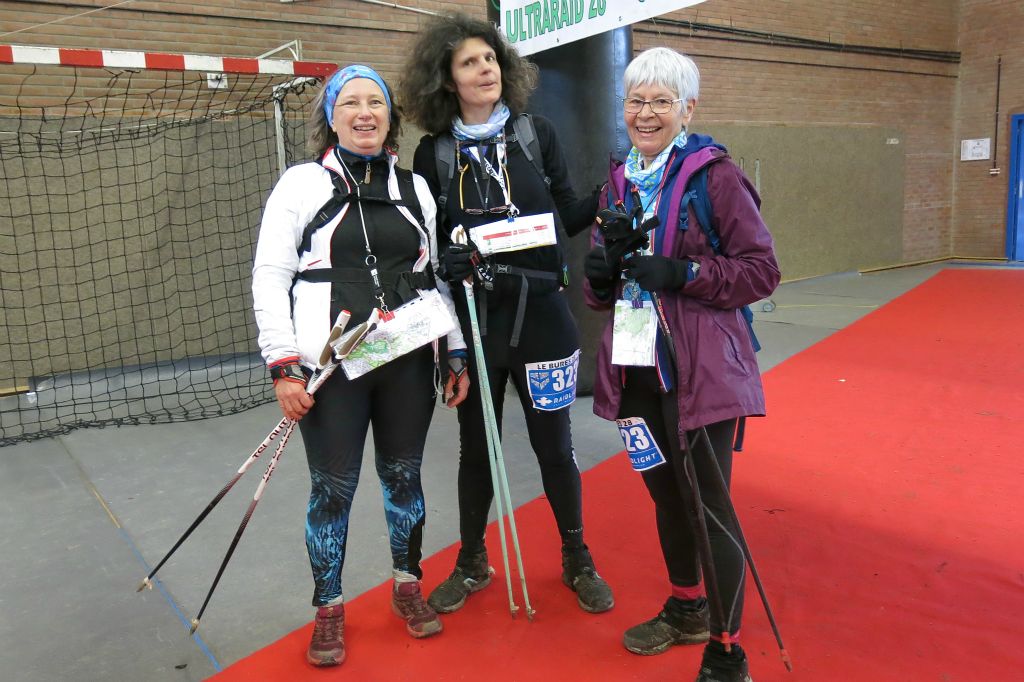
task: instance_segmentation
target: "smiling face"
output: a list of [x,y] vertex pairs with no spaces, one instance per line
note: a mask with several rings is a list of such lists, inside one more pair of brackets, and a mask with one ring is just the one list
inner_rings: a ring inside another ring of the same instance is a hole
[[501,70],[494,49],[482,38],[472,37],[462,42],[452,53],[451,70],[452,87],[456,93],[459,101],[462,120],[468,124],[485,123],[502,95]]
[[352,152],[367,155],[376,155],[380,153],[389,131],[390,123],[390,116],[384,94],[379,85],[368,78],[356,78],[346,83],[339,92],[333,112],[331,127],[335,132],[342,147]]
[[[696,103],[694,99],[686,102],[675,102],[667,114],[655,114],[649,105],[644,105],[639,113],[624,112],[624,118],[630,140],[647,162],[651,161],[670,144],[690,121]],[[664,85],[638,85],[627,92],[627,99],[636,99],[649,101],[660,100],[674,100],[679,97]]]

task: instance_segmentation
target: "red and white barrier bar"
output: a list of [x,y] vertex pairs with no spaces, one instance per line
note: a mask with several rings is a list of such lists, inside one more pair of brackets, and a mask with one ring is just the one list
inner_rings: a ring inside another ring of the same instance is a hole
[[208,56],[203,55],[161,53],[113,50],[75,49],[16,45],[0,45],[0,63],[48,64],[83,67],[145,69],[172,71],[191,71],[244,74],[271,74],[318,77],[326,77],[336,69],[337,65],[325,62]]

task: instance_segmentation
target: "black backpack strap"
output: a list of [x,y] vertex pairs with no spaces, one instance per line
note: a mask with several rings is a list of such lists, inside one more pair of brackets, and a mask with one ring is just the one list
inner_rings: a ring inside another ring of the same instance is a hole
[[311,241],[314,233],[335,218],[345,205],[350,201],[352,194],[346,186],[341,175],[330,169],[326,169],[330,175],[334,189],[331,197],[317,212],[309,223],[304,228],[301,241],[297,251],[300,256],[311,249]]
[[[310,268],[296,274],[296,278],[309,282],[320,283],[328,282],[342,284],[371,284],[372,280],[368,270],[364,268],[352,267]],[[436,283],[432,268],[429,263],[425,271],[392,271],[388,270],[380,271],[379,275],[383,282],[393,287],[404,281],[411,289],[431,289],[436,288]]]
[[425,229],[425,222],[418,195],[416,193],[413,175],[412,171],[406,169],[395,167],[394,170],[397,176],[399,191],[401,198],[401,203],[395,205],[402,205],[409,209],[418,223],[421,229]]
[[[330,169],[325,168],[329,173],[334,187],[332,196],[316,213],[313,218],[304,228],[298,251],[299,256],[311,249],[311,241],[314,233],[326,225],[338,215],[341,211],[357,194],[347,188],[341,175]],[[422,229],[426,229],[421,206],[415,188],[412,171],[396,167],[400,197],[399,201],[383,197],[367,196],[360,197],[361,201],[381,203],[408,208]]]
[[440,192],[437,198],[438,213],[443,214],[446,206],[448,194],[455,170],[456,160],[456,144],[453,136],[448,132],[444,132],[435,136],[434,140],[435,146],[435,158]]
[[543,164],[543,157],[536,131],[532,118],[529,114],[522,113],[513,120],[513,130],[516,137],[524,154],[547,185],[550,189],[551,179],[546,173]]

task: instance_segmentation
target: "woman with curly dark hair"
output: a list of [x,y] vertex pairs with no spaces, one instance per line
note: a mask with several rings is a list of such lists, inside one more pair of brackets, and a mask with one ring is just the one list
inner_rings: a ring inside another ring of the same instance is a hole
[[[493,406],[500,426],[506,383],[511,379],[520,399],[543,483],[562,541],[562,581],[576,593],[580,608],[593,613],[606,611],[614,605],[611,589],[598,574],[583,536],[581,479],[572,448],[569,407],[575,398],[575,377],[579,356],[579,332],[562,291],[566,284],[563,233],[575,234],[595,219],[597,195],[577,199],[551,122],[522,114],[536,81],[536,67],[518,55],[493,24],[462,15],[437,17],[423,30],[411,52],[400,93],[405,114],[428,132],[415,151],[414,172],[423,176],[438,202],[438,238],[444,275],[453,284],[473,277]],[[445,614],[461,608],[468,595],[491,583],[484,536],[493,493],[481,397],[475,382],[459,410],[461,449],[458,477],[461,547],[453,573],[430,594],[429,605]],[[523,244],[495,246],[501,233],[513,233],[527,221],[531,229],[542,224],[542,238]],[[464,334],[470,334],[467,300],[462,286],[451,287]],[[471,234],[470,244],[452,243],[452,229],[460,226]]]

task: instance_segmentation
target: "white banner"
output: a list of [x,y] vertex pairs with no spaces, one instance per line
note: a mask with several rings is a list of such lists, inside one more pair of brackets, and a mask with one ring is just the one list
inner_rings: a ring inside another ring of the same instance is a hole
[[500,21],[502,29],[521,55],[527,55],[571,42],[679,9],[699,4],[704,0],[500,0]]

